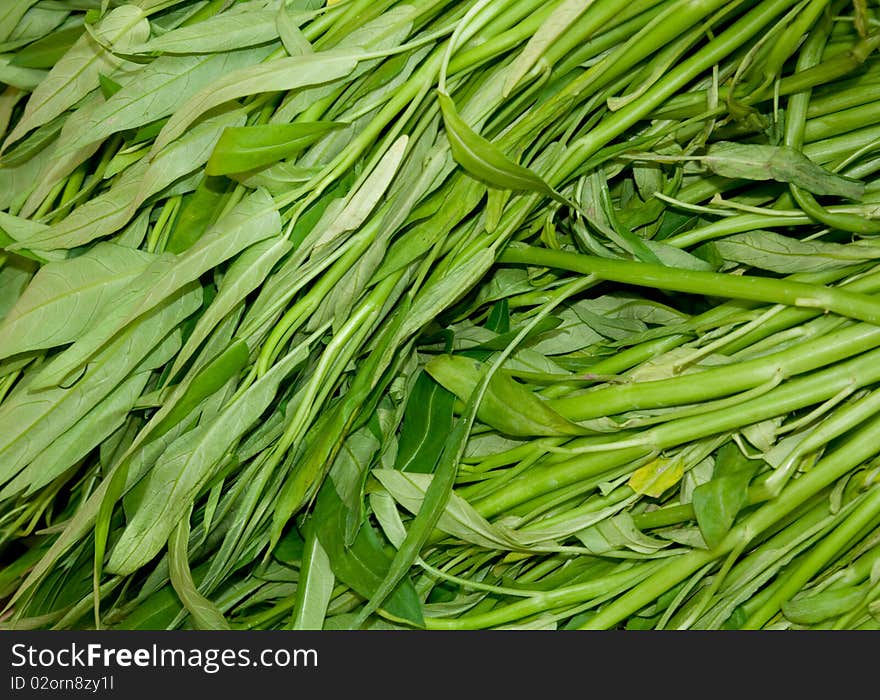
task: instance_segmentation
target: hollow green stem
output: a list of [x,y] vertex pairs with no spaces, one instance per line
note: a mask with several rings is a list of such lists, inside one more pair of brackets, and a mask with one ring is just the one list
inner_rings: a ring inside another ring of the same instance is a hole
[[875,486],[862,498],[860,502],[833,531],[812,548],[795,569],[786,573],[785,581],[761,607],[753,612],[742,626],[742,629],[759,629],[778,612],[782,605],[791,598],[815,575],[843,550],[851,545],[854,539],[878,521],[880,517],[880,487]]
[[780,495],[745,518],[733,528],[718,546],[710,550],[696,550],[664,563],[659,570],[603,608],[583,625],[582,629],[609,629],[654,600],[660,595],[682,581],[708,563],[724,557],[735,548],[751,541],[762,532],[842,476],[880,451],[880,442],[875,438],[880,427],[880,418],[875,418],[864,426],[843,445],[822,460],[811,470],[789,485]]
[[793,306],[825,310],[872,323],[880,323],[880,301],[866,295],[791,281],[680,269],[640,262],[606,259],[564,251],[538,248],[512,242],[500,255],[499,262],[506,263],[560,268],[583,274],[591,274],[604,280],[681,292],[784,304]]

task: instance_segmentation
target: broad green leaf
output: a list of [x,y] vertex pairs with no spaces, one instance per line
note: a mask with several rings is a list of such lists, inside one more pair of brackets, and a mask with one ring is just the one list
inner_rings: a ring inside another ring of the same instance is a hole
[[581,350],[604,340],[603,336],[584,322],[582,318],[574,308],[569,307],[563,309],[554,317],[557,322],[556,326],[549,330],[532,345],[532,349],[540,353],[551,356],[564,355]]
[[12,63],[21,67],[40,68],[48,69],[52,68],[84,33],[83,27],[77,25],[63,27],[17,51]]
[[[384,547],[372,525],[367,522],[362,526],[350,547],[344,544],[346,513],[345,506],[337,493],[332,480],[328,478],[324,480],[316,500],[312,516],[317,537],[329,558],[335,577],[362,596],[369,598],[378,587],[391,563],[391,557]],[[420,602],[411,582],[404,578],[387,597],[381,607],[396,618],[421,626],[423,622]]]
[[[486,186],[479,182],[468,177],[460,177],[452,180],[451,188],[444,195],[438,209],[431,207],[429,212],[414,211],[411,217],[419,221],[413,227],[391,243],[385,258],[376,274],[376,279],[381,279],[390,274],[407,266],[424,255],[465,217],[472,212],[486,193]],[[483,275],[489,272],[485,269]]]
[[96,586],[101,574],[115,504],[123,497],[123,507],[133,507],[131,500],[140,479],[178,437],[192,427],[205,411],[197,404],[228,382],[247,362],[247,350],[243,343],[229,343],[239,314],[231,314],[212,335],[187,376],[172,389],[160,408],[153,414],[148,422],[133,436],[122,454],[115,458],[102,485],[106,487],[97,506],[93,530],[94,536],[94,580]]
[[818,240],[805,241],[768,231],[753,231],[748,233],[736,234],[707,244],[725,260],[748,265],[760,269],[786,274],[821,271],[877,259],[880,255],[880,247],[859,242],[847,244],[825,242]]
[[[492,549],[513,550],[526,549],[525,545],[506,529],[494,526],[478,513],[474,507],[453,491],[435,525],[439,530],[461,540],[478,546]],[[405,473],[397,470],[374,469],[371,473],[403,508],[414,514],[419,512],[433,477],[428,474]]]
[[22,492],[28,496],[49,483],[74,465],[122,425],[150,378],[150,372],[140,372],[127,378],[105,398],[75,424],[52,442],[11,481],[0,492],[0,501]]
[[[47,122],[60,114],[98,87],[100,74],[109,75],[122,64],[122,60],[114,56],[98,45],[91,36],[85,34],[78,39],[57,63],[28,99],[24,113],[14,129],[6,138],[4,148],[20,138],[29,131]],[[109,44],[114,44],[126,37],[144,40],[149,34],[149,25],[143,12],[135,6],[124,5],[113,10],[103,18],[95,30],[96,35]]]
[[[363,624],[369,615],[381,607],[386,599],[406,577],[434,529],[452,495],[459,462],[464,451],[480,396],[475,391],[469,399],[464,413],[454,425],[417,513],[411,522],[405,538],[398,548],[387,571],[365,605],[359,613],[355,624],[356,628]],[[393,474],[405,477],[410,475],[391,469]]]
[[721,141],[711,144],[706,154],[700,158],[713,172],[724,177],[754,180],[774,180],[793,184],[813,194],[826,195],[836,195],[860,201],[864,193],[864,184],[860,181],[834,173],[815,163],[801,152],[787,146],[777,146]]
[[472,130],[459,115],[451,97],[439,91],[438,98],[447,134],[454,159],[471,176],[493,187],[518,191],[529,191],[539,193],[568,206],[569,202],[544,181],[537,173],[516,163],[505,155],[498,147]]
[[182,26],[152,39],[133,48],[133,53],[149,53],[200,54],[218,52],[227,52],[241,48],[254,46],[275,40],[278,36],[275,24],[276,9],[264,9],[265,2],[245,2],[233,6],[229,11],[221,13],[200,22]]
[[715,473],[711,480],[696,487],[692,495],[692,503],[699,528],[707,545],[711,548],[717,545],[729,531],[739,512],[748,502],[748,485],[757,468],[757,462],[748,461],[739,454],[735,446],[722,448],[716,461]]
[[547,49],[577,21],[581,15],[589,9],[594,0],[563,0],[530,38],[511,66],[504,84],[504,97],[508,96],[523,78],[543,56]]
[[868,593],[867,586],[839,586],[797,597],[782,603],[781,610],[784,616],[793,623],[806,625],[815,624],[847,613],[864,601]]
[[40,174],[51,161],[51,148],[41,150],[27,161],[17,166],[0,168],[0,207],[9,212],[27,216],[31,215],[23,209],[26,200],[38,185]]
[[30,283],[38,267],[37,263],[26,258],[16,256],[8,258],[0,269],[0,329],[5,321],[10,311],[18,302]]
[[18,429],[0,436],[0,483],[5,483],[94,407],[148,358],[178,324],[195,310],[200,302],[200,296],[191,285],[120,334],[100,352],[95,355],[81,378],[68,388],[58,386],[38,391],[31,380],[19,384],[0,406],[0,419]]
[[421,329],[429,322],[435,319],[440,311],[447,308],[464,295],[465,291],[471,289],[491,267],[495,260],[495,255],[491,249],[481,249],[454,267],[434,283],[426,286],[414,301],[413,306],[404,321],[399,337],[404,338]]
[[289,56],[295,56],[313,53],[312,45],[300,29],[303,20],[312,15],[295,14],[291,12],[289,8],[282,4],[275,16],[275,26],[277,34]]
[[31,92],[38,88],[47,78],[47,72],[41,69],[29,68],[18,66],[12,63],[12,55],[0,55],[0,84],[10,86],[26,92]]
[[252,189],[263,188],[270,192],[273,196],[279,196],[289,192],[296,186],[309,181],[321,172],[321,167],[305,167],[286,161],[282,161],[267,167],[250,172],[236,173],[229,174],[231,178]]
[[204,630],[229,630],[230,626],[217,606],[200,593],[193,579],[189,563],[188,546],[190,535],[189,512],[177,524],[168,542],[169,572],[171,583],[181,602],[189,613],[195,629]]
[[[124,130],[142,126],[176,113],[189,98],[222,77],[258,63],[269,54],[270,48],[262,47],[205,56],[162,56],[135,73],[120,90],[95,110],[90,119],[83,124],[78,133],[65,142],[61,155]],[[172,140],[168,140],[152,149],[152,155],[156,156]]]
[[332,596],[335,580],[328,555],[322,546],[314,530],[313,520],[310,518],[300,569],[300,575],[297,585],[296,600],[293,618],[288,628],[298,630],[318,630],[322,629],[328,605]]
[[166,251],[176,254],[183,253],[211,228],[224,208],[224,204],[228,201],[228,182],[223,178],[213,178],[203,177],[193,193],[186,195],[182,198],[183,204],[170,233],[165,247]]
[[455,400],[455,395],[436,382],[426,372],[421,371],[408,398],[400,431],[395,468],[404,471],[420,473],[429,473],[433,471],[439,454],[453,424],[453,411]]
[[351,545],[364,518],[363,507],[363,490],[370,464],[380,447],[379,441],[366,425],[346,438],[335,457],[329,472],[338,494],[345,504],[348,512],[346,523],[345,542],[347,546]]
[[206,173],[212,176],[255,170],[288,157],[300,151],[313,143],[329,131],[345,126],[343,122],[321,121],[317,122],[299,122],[291,124],[274,124],[234,127],[226,127],[207,162]]
[[158,553],[167,541],[173,527],[185,514],[212,475],[217,465],[241,437],[260,417],[275,398],[279,384],[306,358],[305,346],[298,346],[244,392],[224,407],[218,416],[185,433],[165,450],[144,479],[144,492],[138,506],[112,550],[106,569],[112,573],[130,573],[144,565]]
[[255,244],[246,250],[231,264],[219,286],[217,295],[199,319],[176,358],[168,376],[174,377],[185,365],[207,336],[234,307],[262,284],[276,263],[292,248],[292,244],[284,237],[266,239]]
[[222,388],[246,366],[249,360],[247,344],[238,339],[191,374],[187,376],[153,416],[149,425],[143,430],[150,433],[151,439],[162,436],[178,424],[186,422],[191,413],[206,399]]
[[[82,123],[105,101],[100,91],[95,90],[77,104],[77,108],[65,118],[58,139],[49,147],[42,150],[40,154],[31,160],[42,160],[39,171],[28,185],[32,189],[25,193],[20,212],[22,216],[31,216],[43,205],[47,197],[51,195],[55,187],[79,165],[87,160],[98,150],[100,143],[96,142],[59,158],[58,152],[66,141],[78,132],[78,124]],[[5,172],[0,168],[0,173]]]
[[338,215],[325,227],[318,225],[319,236],[313,245],[315,249],[330,245],[341,235],[362,225],[376,205],[381,201],[404,157],[408,143],[408,137],[404,135],[396,140],[383,155],[379,162],[353,194],[349,196]]
[[4,3],[0,8],[0,42],[5,42],[13,32],[21,19],[27,12],[38,0],[15,0],[17,1]]
[[154,256],[148,253],[108,243],[100,243],[80,256],[59,262],[49,263],[40,269],[22,296],[0,325],[0,358],[31,350],[49,348],[75,341],[96,319],[101,317],[109,305],[115,303],[117,294],[133,279],[143,272]]
[[346,76],[354,70],[359,60],[359,53],[326,51],[312,55],[281,58],[235,70],[212,82],[191,96],[171,117],[155,140],[153,152],[157,152],[179,136],[200,116],[209,110],[228,101],[261,93],[291,90],[332,81]]
[[[508,435],[519,436],[555,436],[580,435],[588,432],[561,416],[529,389],[501,371],[494,373],[477,410],[477,417],[485,423]],[[431,359],[424,368],[435,380],[465,402],[480,382],[486,369],[480,362],[460,355],[441,355]]]
[[658,263],[666,266],[688,270],[692,270],[713,271],[713,266],[704,260],[688,252],[662,242],[663,241],[644,240],[644,245],[655,257]]
[[[5,212],[0,211],[0,230],[14,241],[27,241],[42,234],[50,228],[47,225],[37,221]],[[14,244],[7,243],[3,246],[12,248]]]
[[225,128],[241,126],[246,121],[246,112],[242,109],[234,109],[201,121],[186,133],[152,158],[149,167],[143,175],[139,191],[129,206],[129,211],[132,215],[140,205],[150,197],[160,192],[166,187],[185,175],[202,167],[207,162]]
[[81,15],[74,14],[70,8],[47,2],[39,2],[27,10],[6,40],[0,42],[0,50],[18,52],[23,48],[27,48],[35,42],[45,38],[56,29],[81,24]]
[[132,281],[120,294],[126,301],[120,300],[117,307],[45,368],[37,383],[42,386],[51,386],[64,380],[70,373],[75,371],[122,329],[154,308],[168,297],[203,274],[261,240],[278,235],[281,227],[280,218],[271,199],[265,192],[257,191],[246,198],[226,215],[189,249],[179,256],[161,256],[140,276]]
[[622,548],[642,554],[649,555],[669,546],[670,542],[646,535],[639,530],[634,523],[632,516],[628,511],[623,511],[577,533],[577,536],[586,547],[599,555],[615,551]]
[[131,206],[142,185],[142,179],[149,166],[146,159],[142,159],[127,169],[112,188],[88,200],[59,222],[48,227],[39,233],[29,236],[13,248],[28,248],[38,251],[68,250],[88,243],[116,232],[131,219]]

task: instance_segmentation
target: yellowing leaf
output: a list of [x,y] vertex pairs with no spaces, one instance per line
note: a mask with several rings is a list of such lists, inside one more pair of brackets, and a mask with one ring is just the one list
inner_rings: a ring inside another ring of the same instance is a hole
[[639,494],[654,497],[660,497],[666,490],[680,481],[684,473],[683,462],[678,458],[672,458],[658,457],[635,471],[628,481],[628,485]]

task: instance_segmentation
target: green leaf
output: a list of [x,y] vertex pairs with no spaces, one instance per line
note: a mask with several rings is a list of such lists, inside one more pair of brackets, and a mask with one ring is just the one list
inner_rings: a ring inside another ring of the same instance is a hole
[[[4,143],[4,148],[20,138],[29,131],[47,122],[62,113],[99,86],[100,74],[110,75],[124,62],[96,44],[90,35],[85,34],[79,38],[55,65],[46,77],[33,92],[27,102],[24,113]],[[115,9],[103,18],[94,31],[105,43],[112,44],[126,37],[137,38],[142,41],[149,35],[149,25],[142,11],[131,5],[124,5]]]
[[364,426],[346,438],[336,455],[329,472],[338,494],[345,504],[348,511],[345,535],[345,544],[350,547],[364,518],[363,507],[363,491],[370,465],[380,446],[379,441],[368,428]]
[[394,141],[359,187],[348,196],[337,215],[328,209],[328,216],[333,218],[328,225],[322,227],[321,222],[316,226],[317,238],[312,245],[315,250],[332,245],[343,233],[357,229],[366,220],[370,213],[383,198],[402,162],[409,142],[408,136],[404,135]]
[[37,264],[32,261],[22,257],[16,257],[6,260],[0,270],[0,329],[5,321],[12,308],[17,304],[33,278],[35,272],[38,268]]
[[659,457],[636,470],[631,476],[627,483],[636,493],[656,498],[660,497],[663,493],[680,481],[684,472],[684,464],[682,459],[676,456],[671,458]]
[[225,129],[242,125],[246,119],[246,112],[242,109],[234,109],[201,121],[186,133],[156,155],[151,161],[141,180],[141,187],[129,207],[129,213],[133,214],[139,206],[149,198],[182,177],[202,167],[207,161]]
[[321,172],[321,168],[301,166],[291,162],[284,161],[250,172],[230,173],[229,177],[252,189],[263,188],[276,197],[290,192],[296,186],[309,181]]
[[[66,140],[59,156],[124,130],[139,127],[176,113],[195,94],[224,76],[257,64],[269,54],[270,49],[262,47],[205,56],[162,56],[137,72],[127,80],[122,88],[94,111],[90,118],[80,125],[77,133]],[[155,144],[151,153],[154,157],[174,139],[169,139],[160,146]]]
[[401,427],[395,464],[395,469],[420,473],[429,473],[434,470],[437,460],[453,424],[453,410],[455,402],[455,395],[433,380],[427,372],[421,371],[408,398]]
[[705,155],[699,157],[713,172],[724,177],[754,180],[774,180],[793,184],[813,194],[835,195],[860,201],[864,193],[864,184],[860,181],[833,173],[812,161],[801,152],[787,146],[775,146],[721,141],[711,144]]
[[[464,451],[473,418],[474,402],[480,399],[475,393],[470,397],[468,408],[463,416],[455,423],[441,454],[436,468],[418,511],[411,523],[404,540],[398,548],[387,571],[358,615],[355,626],[359,627],[373,611],[377,610],[405,577],[415,562],[443,513],[452,493],[460,459]],[[391,470],[394,474],[404,476],[403,472]]]
[[[533,436],[561,436],[582,435],[588,431],[562,417],[534,393],[502,371],[494,373],[477,410],[477,417],[485,423],[508,435],[528,437]],[[425,371],[462,401],[466,401],[480,381],[486,369],[480,362],[458,355],[440,355],[430,360],[425,367]]]
[[47,72],[41,69],[25,68],[14,65],[9,57],[0,55],[0,84],[13,87],[23,91],[32,92],[47,78]]
[[344,77],[353,71],[360,60],[359,53],[346,51],[340,52],[326,51],[310,55],[275,59],[261,64],[233,70],[195,93],[173,114],[156,139],[153,148],[154,154],[182,134],[197,118],[209,110],[228,101],[260,93],[295,90],[304,87],[332,81]]
[[707,545],[712,548],[719,544],[732,526],[739,512],[748,502],[748,486],[757,468],[757,462],[747,460],[738,453],[738,449],[731,443],[730,447],[722,448],[716,460],[715,474],[711,480],[696,487],[692,495],[692,503],[699,528]]
[[142,159],[127,169],[112,188],[88,200],[59,222],[47,227],[43,230],[28,237],[10,248],[14,249],[29,248],[39,252],[67,250],[87,244],[99,238],[112,234],[124,226],[132,216],[131,205],[142,185],[142,179],[148,168],[146,160]]
[[451,96],[438,91],[438,99],[454,159],[460,165],[473,177],[493,187],[518,191],[530,191],[545,195],[564,205],[571,204],[533,171],[516,163],[509,158],[496,146],[472,130],[459,115]]
[[103,399],[90,411],[49,445],[0,491],[0,502],[23,491],[25,498],[46,485],[72,467],[122,425],[150,378],[150,372],[139,372],[124,380],[113,392]]
[[264,9],[266,3],[259,1],[239,3],[227,11],[201,21],[179,27],[132,48],[132,53],[201,54],[219,52],[227,52],[272,41],[278,38],[275,22],[276,9]]
[[[345,506],[335,489],[332,479],[326,478],[319,491],[312,516],[317,537],[329,558],[331,567],[336,578],[367,599],[377,590],[391,563],[391,557],[383,546],[373,526],[367,522],[362,526],[350,546],[345,546],[344,535],[347,516]],[[419,627],[424,624],[419,598],[412,584],[407,578],[403,578],[384,600],[381,607],[397,619],[407,621]]]
[[275,25],[277,33],[289,56],[307,55],[313,52],[312,45],[299,28],[305,18],[312,15],[295,14],[291,13],[290,8],[282,4],[275,17]]
[[151,431],[152,439],[162,436],[177,424],[185,422],[190,413],[205,399],[217,392],[231,379],[247,366],[249,359],[247,344],[241,340],[236,340],[220,353],[205,363],[191,378],[186,378],[184,391],[177,396],[171,397],[162,406],[164,415]]
[[8,38],[0,43],[0,51],[13,51],[17,53],[22,47],[27,48],[33,43],[45,38],[57,29],[80,24],[78,15],[72,12],[70,7],[59,6],[59,2],[39,2],[34,6],[30,7],[18,23]]
[[563,0],[553,11],[530,38],[523,49],[511,65],[508,75],[505,80],[503,93],[506,98],[522,79],[542,57],[547,50],[555,43],[558,38],[566,32],[593,3],[593,0]]
[[0,42],[5,42],[13,32],[21,19],[38,0],[18,0],[14,2],[5,3],[4,6],[0,6]]
[[306,357],[306,347],[299,346],[236,398],[225,405],[217,417],[183,434],[169,446],[144,478],[142,498],[113,549],[106,569],[112,573],[130,573],[144,565],[158,553],[167,541],[173,527],[183,516],[214,473],[215,468],[241,437],[260,417],[275,398],[279,385]]
[[[482,547],[493,549],[512,550],[525,549],[526,545],[517,539],[514,533],[490,523],[478,513],[474,507],[458,494],[452,492],[436,524],[437,529],[463,541]],[[401,472],[397,470],[374,469],[371,473],[403,508],[414,514],[419,512],[428,490],[433,479],[433,475]]]
[[265,192],[257,191],[246,198],[223,218],[190,249],[178,257],[164,255],[156,260],[142,275],[136,278],[121,292],[117,307],[64,352],[46,366],[36,385],[51,386],[59,382],[83,365],[100,348],[122,329],[152,309],[185,285],[196,280],[205,273],[255,243],[278,234],[281,226],[280,218],[271,199]]
[[335,580],[329,557],[315,533],[314,518],[310,518],[308,522],[305,546],[302,556],[293,618],[287,628],[298,630],[318,630],[322,629],[327,610],[333,591]]
[[17,66],[33,68],[51,69],[83,34],[85,29],[78,25],[74,25],[61,28],[17,51],[11,63]]
[[840,586],[821,591],[806,594],[782,603],[781,608],[783,615],[793,623],[806,625],[815,624],[844,614],[853,609],[865,600],[867,592],[866,586]]
[[231,264],[219,286],[217,295],[200,317],[181,350],[178,354],[168,375],[174,377],[184,366],[208,335],[232,309],[262,284],[274,266],[292,247],[290,241],[282,237],[267,239],[255,244],[246,250]]
[[318,140],[327,132],[346,126],[343,122],[321,121],[317,122],[299,122],[291,124],[273,124],[237,127],[228,127],[224,130],[207,163],[206,174],[213,176],[249,171],[260,168],[288,157],[300,151]]
[[190,285],[129,327],[92,358],[84,374],[73,386],[66,388],[58,386],[42,390],[36,390],[32,379],[22,382],[0,405],[0,419],[18,429],[0,436],[0,483],[4,483],[34,459],[105,397],[137,368],[150,369],[142,364],[149,361],[149,356],[183,320],[197,308],[201,295]]
[[669,545],[669,542],[648,536],[641,532],[635,524],[629,511],[623,511],[578,532],[577,536],[586,547],[599,555],[623,549],[630,550],[639,554],[650,555]]
[[75,341],[116,299],[119,292],[145,269],[154,258],[151,254],[108,243],[100,243],[80,256],[63,261],[48,263],[39,270],[18,301],[0,324],[0,358],[31,350],[50,348]]
[[189,565],[188,544],[190,533],[189,512],[176,526],[168,544],[169,558],[169,574],[172,586],[191,617],[196,630],[229,630],[230,626],[217,606],[199,592],[193,580]]
[[880,258],[880,246],[858,242],[849,244],[832,243],[816,240],[804,241],[772,232],[759,230],[730,236],[707,244],[725,260],[748,265],[760,269],[786,274],[805,272],[815,272],[842,267]]

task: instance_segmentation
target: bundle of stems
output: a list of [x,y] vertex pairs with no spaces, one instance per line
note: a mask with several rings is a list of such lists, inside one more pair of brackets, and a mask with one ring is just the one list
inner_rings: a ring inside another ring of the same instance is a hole
[[880,442],[880,189],[872,179],[880,167],[880,29],[867,3],[823,0],[490,0],[403,2],[392,0],[36,0],[0,11],[0,470],[0,625],[9,628],[239,629],[726,628],[876,628],[880,623]]

